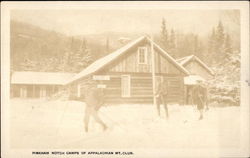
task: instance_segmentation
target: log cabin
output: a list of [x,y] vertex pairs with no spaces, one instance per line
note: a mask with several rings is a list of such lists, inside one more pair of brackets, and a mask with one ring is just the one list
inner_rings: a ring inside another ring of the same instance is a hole
[[180,64],[188,71],[190,75],[184,78],[184,82],[185,100],[185,104],[192,104],[192,97],[191,99],[192,93],[193,86],[197,84],[197,80],[206,81],[213,79],[214,75],[214,73],[212,69],[196,56],[195,55],[191,55],[175,60]]
[[41,72],[21,71],[17,71],[12,73],[11,78],[11,83],[10,90],[12,99],[13,98],[47,98],[59,92],[60,90],[64,88],[64,86],[65,82],[75,75],[72,73],[63,73],[45,72]]
[[97,60],[72,78],[66,84],[72,96],[81,97],[86,92],[85,88],[88,80],[96,80],[99,84],[104,85],[105,98],[105,102],[112,103],[153,103],[153,92],[157,87],[158,83],[161,81],[167,81],[167,88],[169,92],[167,98],[168,102],[183,104],[184,100],[184,77],[190,73],[165,51],[147,36],[143,36],[133,41],[131,41],[119,49]]
[[194,75],[199,76],[205,80],[208,80],[213,78],[214,74],[213,70],[211,70],[211,68],[196,56],[195,55],[191,55],[175,60],[180,64],[188,71],[189,71],[190,75]]

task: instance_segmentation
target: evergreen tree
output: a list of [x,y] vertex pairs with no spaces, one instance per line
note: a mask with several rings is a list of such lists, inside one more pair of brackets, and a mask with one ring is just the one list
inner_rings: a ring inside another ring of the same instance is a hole
[[85,38],[82,46],[80,50],[79,49],[80,58],[80,62],[83,64],[79,64],[83,67],[85,67],[91,63],[93,59],[92,56],[92,54],[90,50],[87,45],[87,41]]
[[178,55],[175,53],[177,53],[176,48],[176,40],[175,33],[173,29],[171,29],[171,32],[169,40],[169,44],[168,47],[169,45],[168,52],[172,57],[176,58]]
[[178,58],[190,55],[193,53],[192,46],[192,36],[191,34],[187,34],[179,33],[178,39],[177,42],[176,53],[175,53]]
[[224,27],[221,21],[219,21],[216,31],[216,48],[218,53],[222,53],[222,49],[224,44]]
[[176,47],[176,42],[175,33],[173,29],[171,29],[171,32],[169,42],[169,48],[171,49],[175,49]]
[[78,49],[83,50],[87,49],[87,42],[85,38],[83,38],[81,44],[80,48]]
[[37,62],[31,60],[27,58],[20,64],[21,70],[26,71],[37,71],[38,70],[37,67]]
[[62,56],[60,62],[61,60],[59,67],[58,66],[59,71],[64,72],[69,72],[68,68],[69,70],[69,58],[71,53],[70,53],[68,49],[67,52],[66,50]]
[[80,49],[74,52],[70,56],[69,63],[70,71],[73,72],[78,72],[80,71],[88,65],[89,65],[89,64],[92,60],[90,51],[87,47],[87,43],[85,39],[83,39]]
[[231,39],[229,34],[226,34],[225,39],[224,50],[226,57],[226,59],[230,58],[230,56],[231,56],[233,52],[232,48]]
[[164,18],[162,19],[161,32],[161,44],[165,50],[169,48],[168,45],[169,47],[169,39],[168,35],[169,37],[168,32],[166,26],[166,22]]
[[212,58],[215,56],[216,52],[216,29],[213,27],[212,31],[208,38],[207,53],[208,64],[210,65],[214,65],[215,64],[215,60]]
[[200,41],[199,39],[198,46],[197,52],[198,52],[197,56],[203,61],[207,64],[209,64],[208,61],[208,59],[205,47],[201,39]]
[[194,34],[193,39],[193,54],[203,60],[204,58],[204,46],[201,39],[200,38],[198,34]]
[[77,39],[76,41],[72,35],[71,41],[70,48],[69,48],[71,52],[73,52],[77,51],[78,47],[77,46]]
[[208,45],[208,59],[210,60],[210,64],[214,65],[219,64],[223,61],[225,57],[224,46],[225,38],[224,27],[221,21],[219,21],[217,27],[215,28],[213,28],[211,35],[209,38]]
[[38,62],[36,66],[40,71],[45,72],[54,72],[57,66],[56,60],[52,57],[53,58],[47,58],[43,59],[43,61]]
[[215,51],[216,37],[215,28],[213,28],[212,31],[211,35],[209,37],[208,50],[208,54],[214,53]]
[[199,48],[199,46],[198,35],[194,35],[193,39],[194,37],[193,48],[194,46],[193,54],[197,56],[199,56],[199,53],[198,55],[199,52],[198,53]]

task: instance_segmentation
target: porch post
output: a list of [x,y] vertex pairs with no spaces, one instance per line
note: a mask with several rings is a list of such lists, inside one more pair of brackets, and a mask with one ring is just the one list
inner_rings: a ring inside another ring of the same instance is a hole
[[55,85],[52,85],[52,95],[54,95],[55,91]]
[[39,89],[39,98],[42,98],[42,86],[40,84]]
[[20,98],[23,98],[23,90],[21,85],[19,88]]
[[151,54],[152,58],[151,56],[152,62],[152,82],[153,88],[152,86],[153,90],[153,103],[155,107],[156,105],[156,96],[155,95],[156,91],[156,87],[155,83],[156,85],[155,80],[155,57],[153,45],[153,37],[151,34],[151,52],[152,56]]
[[32,92],[32,97],[35,98],[35,85],[33,85]]

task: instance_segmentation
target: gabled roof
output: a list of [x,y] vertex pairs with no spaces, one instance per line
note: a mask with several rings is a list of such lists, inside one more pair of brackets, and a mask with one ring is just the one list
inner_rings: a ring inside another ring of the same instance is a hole
[[154,47],[155,48],[157,49],[174,64],[183,72],[188,75],[189,73],[187,70],[178,63],[176,62],[174,58],[173,58],[159,46],[146,36],[143,36],[139,38],[133,41],[132,41],[121,48],[111,53],[104,57],[97,60],[82,71],[74,76],[74,77],[70,79],[67,83],[68,84],[88,75],[92,74],[96,72],[119,57],[120,56],[129,51],[126,50],[128,50],[137,44],[144,40],[147,40],[148,42],[152,42]]
[[41,72],[23,71],[16,71],[18,72],[13,72],[11,79],[11,84],[26,84],[33,85],[33,84],[40,85],[64,85],[66,82],[67,81],[75,75],[76,74],[70,73],[66,73],[48,72]]
[[198,62],[200,64],[212,75],[214,75],[214,74],[213,70],[208,67],[205,63],[201,61],[198,57],[194,55],[189,55],[191,56],[187,56],[176,60],[178,63],[185,67],[185,65],[186,65],[190,62],[194,60]]

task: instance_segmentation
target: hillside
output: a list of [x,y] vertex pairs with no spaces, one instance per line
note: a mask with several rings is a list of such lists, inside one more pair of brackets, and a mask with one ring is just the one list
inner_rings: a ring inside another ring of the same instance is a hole
[[[70,37],[55,31],[46,30],[33,25],[16,21],[11,21],[10,27],[11,29],[10,33],[11,63],[11,69],[15,71],[18,70],[24,70],[26,69],[24,65],[34,65],[30,70],[39,71],[63,71],[62,69],[58,68],[63,61],[61,60],[69,51],[71,56],[75,56],[82,46],[83,42],[91,57],[91,62],[118,48],[123,45],[118,41],[119,37],[127,36],[121,33],[106,33],[95,35],[85,35],[73,37]],[[135,35],[130,37],[136,37]],[[44,68],[45,66],[50,68]]]
[[[115,32],[105,32],[93,34],[87,34],[76,36],[67,36],[59,32],[43,29],[37,26],[26,23],[11,20],[11,40],[10,44],[11,48],[11,69],[17,71],[15,70],[47,71],[78,72],[95,60],[123,46],[127,42],[146,34],[142,32],[135,33]],[[211,35],[202,36],[192,33],[183,33],[179,31],[169,30],[169,39],[173,40],[166,43],[162,42],[161,30],[159,27],[159,33],[154,35],[154,41],[157,43],[171,55],[175,58],[179,58],[194,54],[209,65],[213,64],[213,60],[216,64],[220,64],[219,56],[223,57],[224,53],[217,53],[218,49],[212,44],[217,42],[212,40]],[[239,41],[232,32],[229,34],[231,37],[229,40],[228,47],[233,51],[237,50],[239,52]],[[127,39],[123,43],[121,39]],[[229,26],[225,26],[225,28],[229,28]],[[168,45],[172,42],[172,46]],[[222,46],[224,50],[225,45]],[[218,61],[214,60],[218,59]]]

